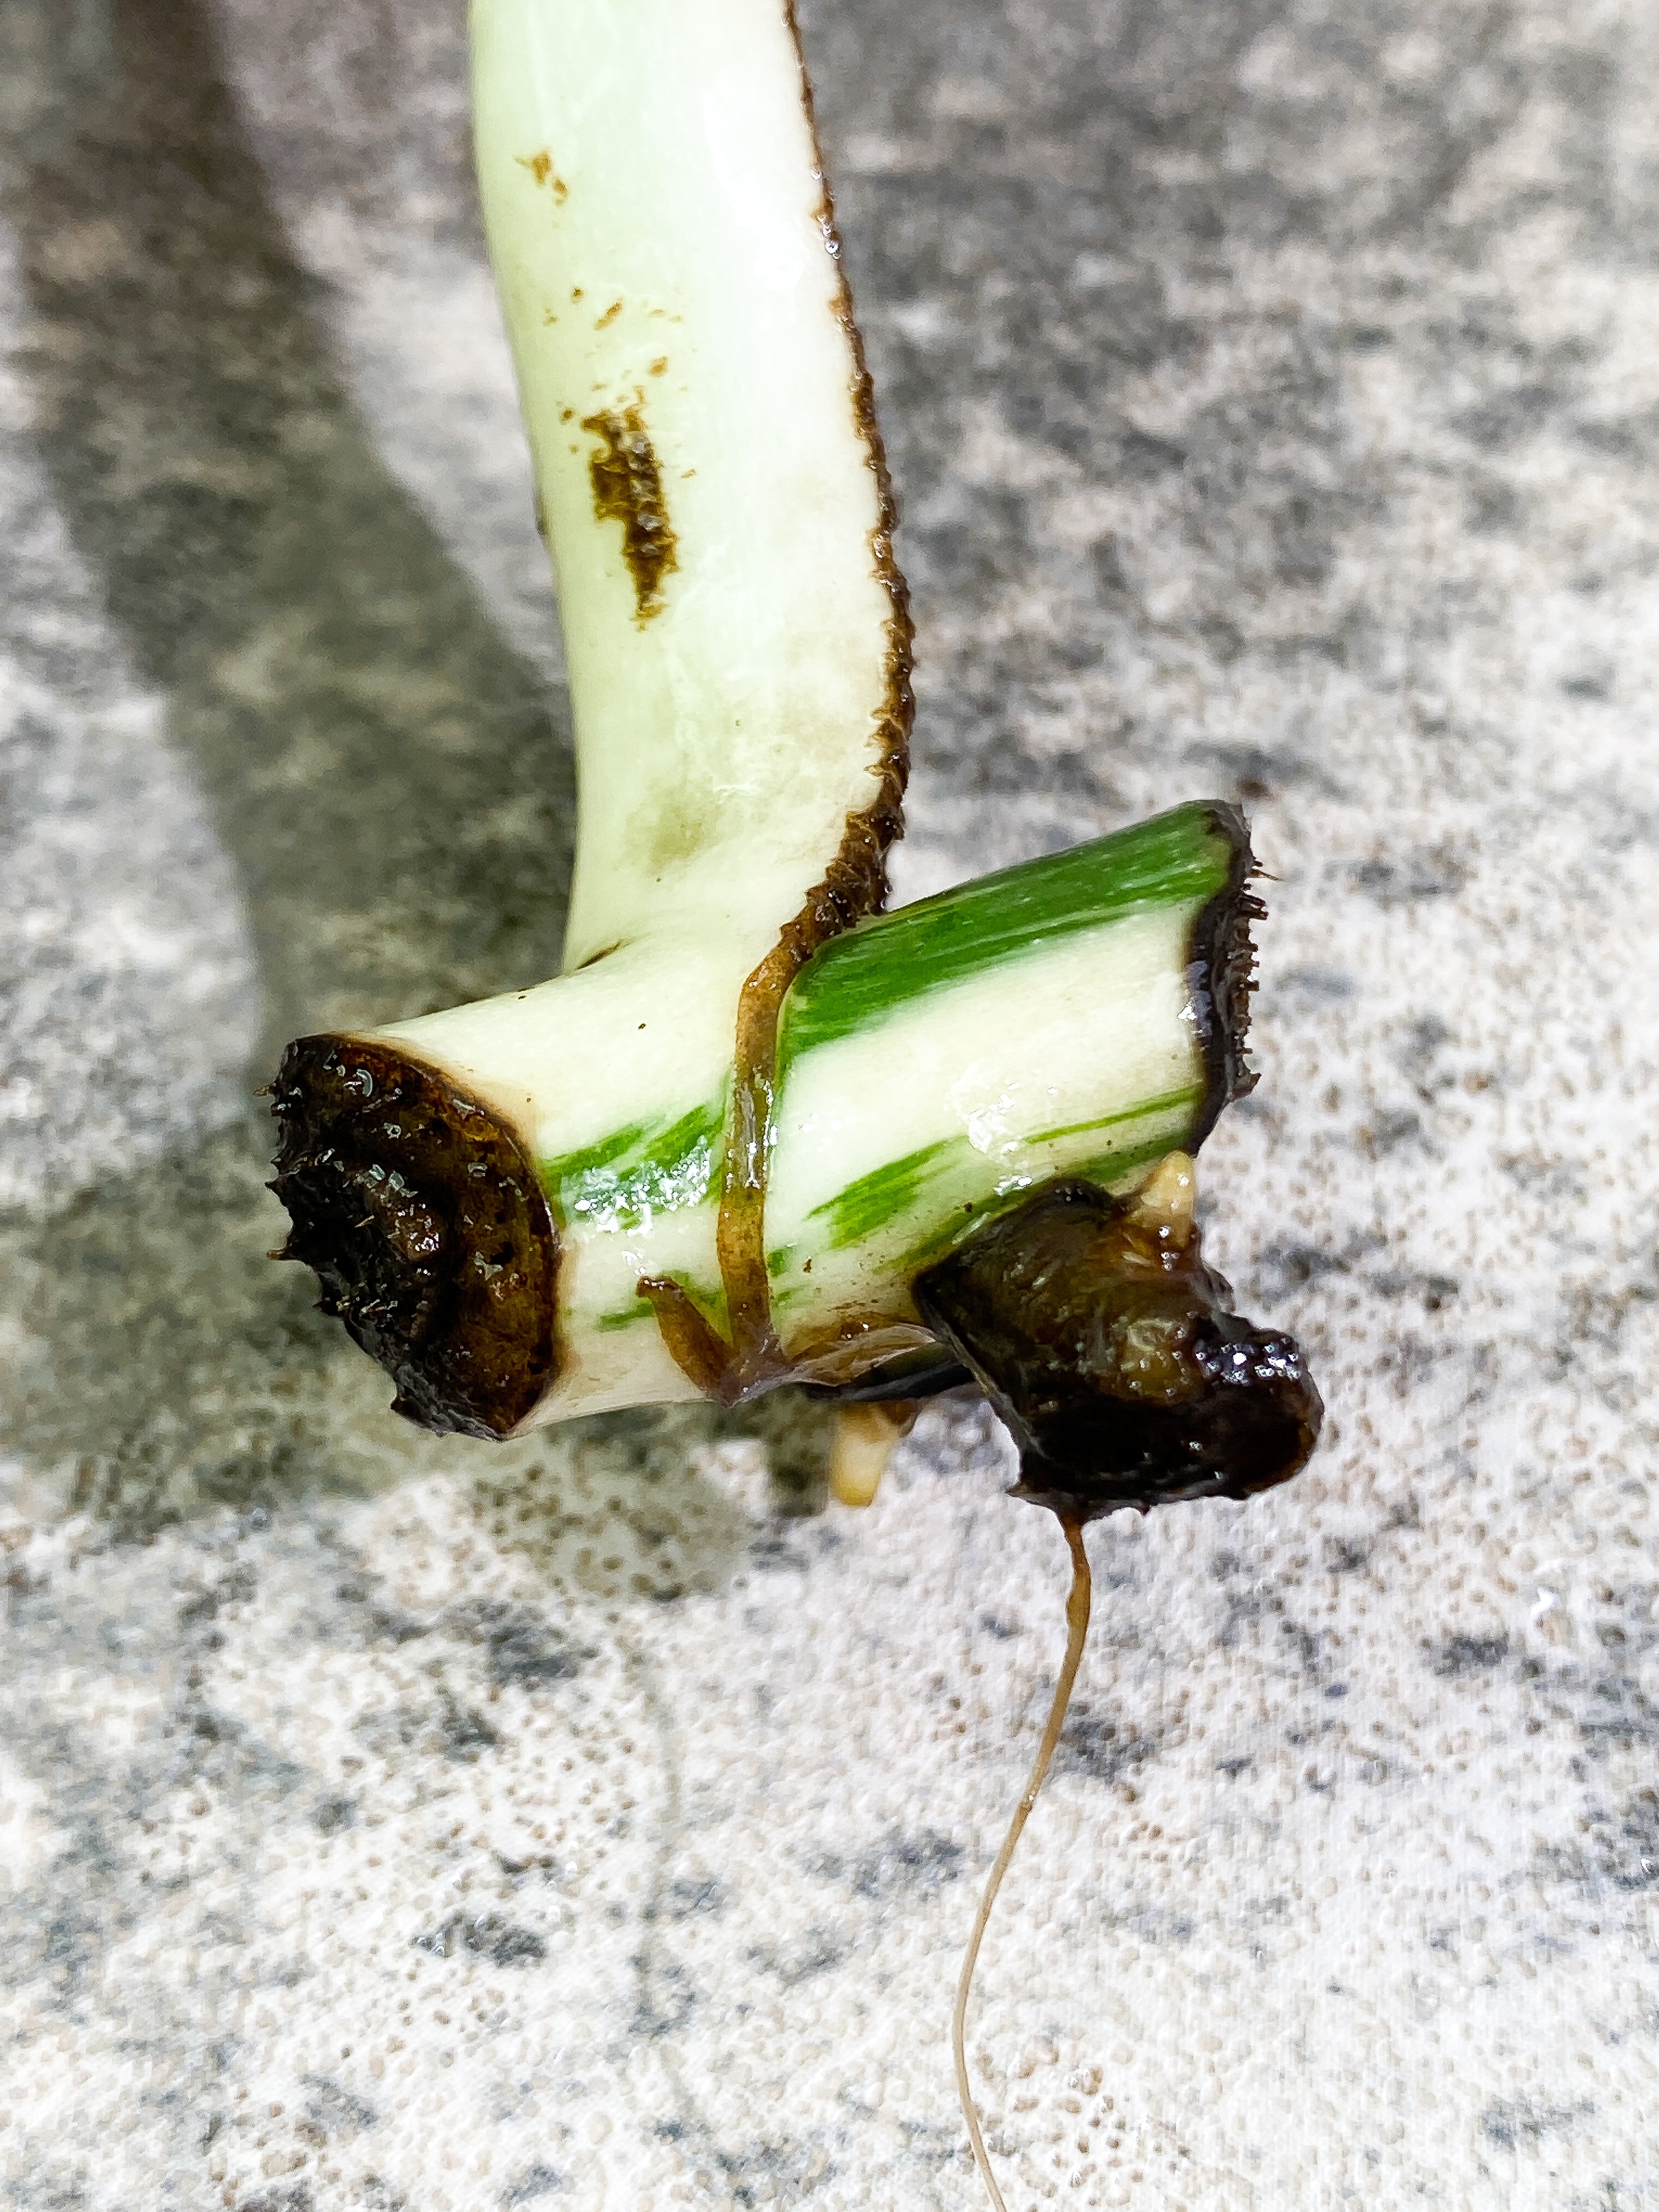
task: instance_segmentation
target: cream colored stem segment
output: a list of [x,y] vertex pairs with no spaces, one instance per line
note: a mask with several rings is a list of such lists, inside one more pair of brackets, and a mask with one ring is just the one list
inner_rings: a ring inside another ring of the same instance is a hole
[[995,2212],[1007,2211],[990,2163],[968,2075],[965,2051],[967,2008],[981,1942],[1001,1884],[1047,1775],[1060,1738],[1083,1653],[1091,1613],[1091,1582],[1080,1522],[1063,1520],[1073,1570],[1066,1607],[1067,1640],[1065,1657],[1039,1748],[1024,1791],[1015,1810],[981,1898],[959,1977],[951,2027],[952,2051],[959,2096],[975,2161]]
[[573,969],[619,944],[702,945],[738,989],[838,850],[847,817],[874,800],[889,681],[890,599],[873,550],[881,495],[854,390],[856,367],[795,40],[782,0],[472,0],[471,28],[477,168],[489,240],[519,380],[543,520],[556,572],[577,739],[581,821],[564,964]]

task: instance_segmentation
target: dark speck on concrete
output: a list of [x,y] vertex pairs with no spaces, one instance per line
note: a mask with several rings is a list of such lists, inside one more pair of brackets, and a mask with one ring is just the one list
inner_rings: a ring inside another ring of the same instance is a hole
[[1325,1538],[1323,1547],[1323,1561],[1328,1571],[1335,1574],[1345,1574],[1360,1571],[1369,1564],[1372,1547],[1368,1540],[1334,1535]]
[[1104,1783],[1116,1783],[1159,1755],[1157,1735],[1144,1734],[1137,1728],[1083,1711],[1071,1716],[1063,1732],[1056,1763],[1060,1771],[1075,1772]]
[[811,1861],[811,1870],[824,1880],[844,1883],[858,1897],[885,1902],[908,1893],[930,1891],[958,1878],[964,1856],[962,1845],[937,1832],[927,1830],[913,1835],[895,1832],[853,1856],[823,1855]]
[[504,2205],[510,2207],[531,2203],[563,2191],[566,2186],[565,2175],[540,2161],[530,2166],[507,2187],[501,2200]]
[[445,1757],[461,1763],[470,1763],[499,1745],[501,1735],[478,1711],[446,1691],[441,1695],[440,1729]]
[[1397,856],[1376,856],[1356,865],[1352,874],[1355,887],[1385,909],[1454,896],[1468,883],[1469,870],[1468,861],[1449,845],[1441,845]]
[[1566,2104],[1541,2103],[1522,2099],[1493,2100],[1480,2113],[1480,2130],[1487,2142],[1507,2151],[1539,2145],[1546,2137],[1570,2133],[1579,2121],[1592,2115],[1596,2108],[1589,2100]]
[[479,1956],[493,1966],[519,1967],[538,1963],[547,1955],[546,1941],[535,1930],[507,1922],[503,1917],[491,1911],[475,1916],[455,1913],[435,1929],[413,1938],[415,1948],[446,1960],[465,1954]]
[[1309,966],[1291,970],[1277,979],[1279,991],[1294,992],[1314,1000],[1332,1003],[1353,998],[1358,987],[1352,975],[1334,968]]
[[661,1917],[674,1922],[706,1916],[717,1917],[725,1909],[732,1895],[726,1885],[715,1879],[697,1880],[684,1878],[670,1882],[655,1910]]
[[374,2106],[329,2077],[308,2075],[303,2078],[310,2094],[307,2104],[307,2118],[330,2138],[349,2139],[376,2125],[378,2116]]
[[489,1680],[495,1686],[538,1688],[574,1679],[592,1656],[591,1650],[572,1641],[540,1615],[525,1607],[487,1601],[449,1615],[447,1624],[484,1648]]
[[846,1939],[816,1923],[804,1931],[800,1936],[781,1946],[755,1947],[750,1954],[755,1964],[772,1974],[784,1988],[792,1988],[826,1972],[842,1963],[849,1954],[851,1945]]
[[1484,1636],[1459,1632],[1449,1635],[1437,1646],[1429,1646],[1430,1662],[1435,1674],[1443,1679],[1462,1679],[1478,1674],[1491,1674],[1507,1657],[1510,1645],[1506,1634]]

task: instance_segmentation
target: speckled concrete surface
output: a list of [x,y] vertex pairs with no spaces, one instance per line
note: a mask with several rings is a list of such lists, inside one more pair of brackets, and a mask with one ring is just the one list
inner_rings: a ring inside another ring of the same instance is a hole
[[[975,2207],[945,2032],[958,1948],[1057,1665],[1062,1547],[1047,1518],[1002,1498],[1007,1447],[970,1406],[931,1413],[870,1515],[811,1511],[799,1434],[760,1445],[702,1412],[592,1424],[503,1450],[418,1438],[385,1413],[386,1386],[260,1255],[277,1234],[251,1090],[283,1035],[532,981],[555,964],[572,822],[564,701],[511,390],[469,193],[459,8],[15,0],[0,15],[4,1063],[0,1082],[0,1346],[8,1572],[0,1793],[0,2178],[28,2212],[905,2208]],[[1659,2208],[1659,1591],[1655,931],[1659,922],[1659,20],[1645,0],[1591,6],[813,0],[806,31],[906,523],[922,653],[907,895],[1201,793],[1244,796],[1273,874],[1257,1030],[1264,1085],[1206,1151],[1213,1239],[1249,1307],[1304,1335],[1332,1409],[1316,1467],[1281,1494],[1097,1527],[1097,1620],[1063,1755],[990,1939],[970,2047],[1012,2208]]]

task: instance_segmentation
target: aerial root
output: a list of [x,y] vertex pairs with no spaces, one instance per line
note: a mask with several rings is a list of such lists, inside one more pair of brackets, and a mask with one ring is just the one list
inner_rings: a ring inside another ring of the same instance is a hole
[[1091,1611],[1091,1583],[1080,1520],[1061,1514],[1073,1571],[1066,1605],[1067,1639],[1065,1656],[1038,1751],[1024,1792],[1015,1809],[981,1898],[959,1977],[951,2026],[951,2042],[958,2094],[975,2159],[994,2212],[1006,2212],[1006,2203],[991,2166],[969,2079],[965,2055],[965,2030],[968,2003],[981,1946],[998,1893],[1049,1768],[1062,1729],[1085,1646]]

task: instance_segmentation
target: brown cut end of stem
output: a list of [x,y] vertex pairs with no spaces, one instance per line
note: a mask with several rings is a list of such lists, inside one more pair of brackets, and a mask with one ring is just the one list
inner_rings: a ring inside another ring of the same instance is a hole
[[1057,1177],[976,1231],[910,1286],[920,1316],[974,1374],[1011,1430],[1020,1451],[1019,1497],[1082,1517],[1204,1497],[1245,1498],[1291,1478],[1307,1462],[1321,1430],[1322,1402],[1296,1340],[1228,1310],[1229,1285],[1204,1262],[1190,1155],[1169,1154],[1137,1195],[1121,1199],[1079,1178]]
[[1066,1607],[1067,1638],[1065,1656],[1039,1747],[1024,1790],[1016,1808],[981,1897],[959,1976],[951,2025],[951,2045],[959,2098],[975,2162],[995,2212],[1007,2211],[990,2161],[968,2074],[965,2049],[967,2009],[981,1947],[998,1893],[1048,1771],[1062,1730],[1085,1646],[1091,1613],[1091,1580],[1080,1519],[1060,1515],[1071,1556],[1072,1577]]
[[279,1132],[274,1188],[293,1224],[283,1257],[301,1260],[319,1275],[320,1310],[340,1318],[356,1341],[387,1370],[398,1387],[393,1409],[429,1429],[494,1438],[512,1433],[556,1380],[556,1294],[560,1241],[532,1160],[514,1129],[448,1078],[387,1043],[325,1034],[290,1043],[270,1091]]

